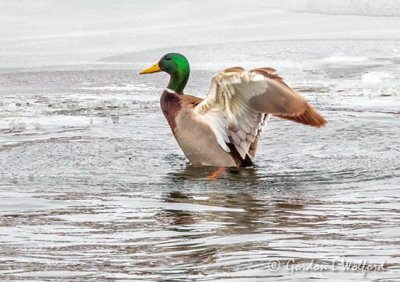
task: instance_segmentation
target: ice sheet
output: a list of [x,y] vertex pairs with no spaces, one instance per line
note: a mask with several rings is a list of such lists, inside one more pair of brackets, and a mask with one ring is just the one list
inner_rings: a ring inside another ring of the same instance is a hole
[[308,39],[400,39],[400,17],[375,17],[382,15],[400,15],[398,1],[352,1],[348,3],[344,1],[275,1],[269,2],[258,0],[249,2],[241,0],[233,2],[225,0],[209,1],[150,1],[106,1],[43,1],[2,1],[0,9],[0,68],[58,65],[92,64],[101,58],[144,50],[164,48],[174,49],[179,46],[212,44],[224,42],[242,42],[251,40]]

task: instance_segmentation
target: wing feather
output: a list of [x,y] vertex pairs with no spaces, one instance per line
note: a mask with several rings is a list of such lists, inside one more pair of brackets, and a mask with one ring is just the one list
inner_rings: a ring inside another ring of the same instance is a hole
[[274,69],[268,67],[255,69],[250,71],[246,71],[240,67],[232,67],[224,70],[213,77],[209,93],[205,99],[195,107],[195,109],[199,117],[209,124],[216,136],[218,142],[225,151],[230,152],[228,144],[232,143],[244,161],[246,155],[254,157],[259,136],[266,121],[267,114],[271,114],[282,118],[309,125],[319,127],[325,124],[325,121],[314,108],[307,103],[305,99],[284,83],[281,77],[276,74]]

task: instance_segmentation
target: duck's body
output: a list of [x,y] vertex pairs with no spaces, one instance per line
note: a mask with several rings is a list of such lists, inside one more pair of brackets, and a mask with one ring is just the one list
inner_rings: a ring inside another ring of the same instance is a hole
[[232,154],[224,151],[218,143],[216,138],[212,130],[207,123],[201,121],[194,109],[203,99],[188,95],[178,94],[165,90],[162,95],[160,101],[161,108],[179,145],[191,164],[195,165],[212,166],[242,166],[244,162],[239,159],[235,160]]
[[179,145],[190,162],[194,165],[231,167],[236,166],[247,166],[252,164],[255,157],[258,140],[267,115],[273,115],[305,124],[319,127],[325,124],[325,120],[299,95],[282,81],[280,77],[275,74],[273,68],[262,68],[246,71],[239,67],[226,69],[213,77],[210,91],[205,99],[183,94],[183,90],[189,77],[189,66],[185,57],[179,54],[173,53],[164,56],[159,63],[141,73],[149,73],[163,70],[171,74],[171,79],[166,90],[162,94],[160,100],[161,108]]

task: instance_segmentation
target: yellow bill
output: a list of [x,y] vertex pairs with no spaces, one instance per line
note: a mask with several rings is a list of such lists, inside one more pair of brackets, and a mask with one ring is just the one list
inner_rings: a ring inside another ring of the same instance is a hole
[[161,70],[158,63],[157,63],[151,67],[148,68],[141,71],[140,74],[144,74],[153,73],[161,71]]

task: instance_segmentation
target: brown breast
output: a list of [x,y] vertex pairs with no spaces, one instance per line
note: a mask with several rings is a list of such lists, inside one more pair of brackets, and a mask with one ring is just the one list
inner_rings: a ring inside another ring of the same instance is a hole
[[176,122],[175,120],[177,112],[181,109],[182,105],[181,104],[181,95],[164,90],[164,91],[160,98],[160,103],[162,111],[168,122],[175,136],[176,128]]

